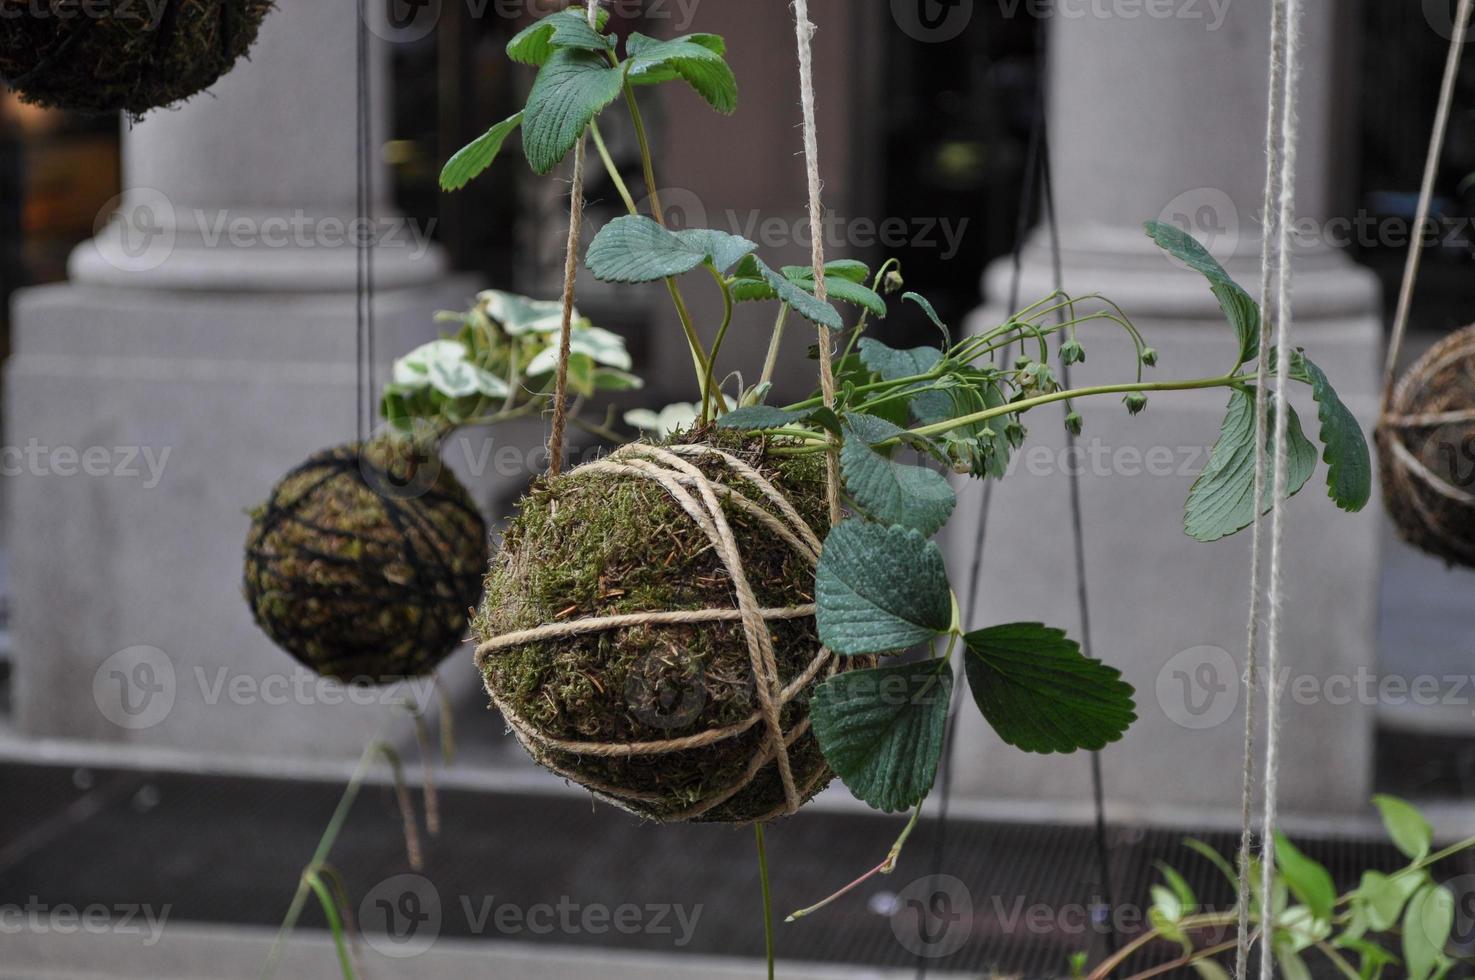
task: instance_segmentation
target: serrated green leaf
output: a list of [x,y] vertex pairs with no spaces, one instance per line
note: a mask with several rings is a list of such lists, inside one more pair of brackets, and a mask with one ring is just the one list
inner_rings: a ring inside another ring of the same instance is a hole
[[913,529],[883,526],[852,518],[836,526],[827,537],[816,576],[817,622],[821,642],[837,653],[849,655],[892,653],[923,643],[949,629],[952,620],[951,595],[943,559],[938,547]]
[[752,242],[725,233],[706,229],[671,232],[649,217],[642,215],[627,215],[615,219],[601,229],[589,246],[586,256],[586,265],[599,280],[630,283],[651,282],[689,272],[709,260],[730,264],[734,255],[745,254],[757,247]]
[[734,429],[752,431],[781,428],[801,423],[809,418],[810,413],[803,411],[790,411],[775,407],[759,405],[738,408],[718,419],[716,425],[720,428]]
[[857,345],[863,363],[880,376],[883,381],[891,381],[927,374],[934,370],[942,359],[942,352],[934,347],[922,347],[905,350],[896,350],[873,338],[863,338]]
[[547,174],[560,163],[583,135],[591,120],[621,93],[624,79],[623,69],[611,66],[604,58],[592,52],[575,49],[555,49],[544,63],[530,91],[523,117],[523,143],[525,155],[535,173]]
[[1384,794],[1378,794],[1371,799],[1379,811],[1385,828],[1391,840],[1400,851],[1413,862],[1418,862],[1428,855],[1432,842],[1432,829],[1427,820],[1417,808],[1402,799]]
[[[825,262],[826,282],[839,279],[862,285],[870,278],[870,270],[866,264],[857,260],[844,259]],[[793,280],[814,279],[813,266],[784,266],[781,271],[787,277]]]
[[1442,887],[1431,883],[1423,886],[1409,901],[1404,914],[1402,943],[1405,967],[1409,980],[1429,980],[1443,965],[1446,959],[1443,951],[1453,927],[1455,909],[1452,895]]
[[930,468],[899,463],[872,449],[861,437],[846,439],[841,451],[841,464],[845,487],[857,504],[873,519],[881,523],[911,527],[930,537],[946,524],[956,504],[956,495],[946,478]]
[[[1251,524],[1254,519],[1255,440],[1256,436],[1254,395],[1237,389],[1232,392],[1228,410],[1209,462],[1192,487],[1185,511],[1185,531],[1201,542],[1212,542],[1233,534]],[[1294,495],[1308,482],[1316,467],[1316,450],[1303,433],[1298,417],[1292,408],[1288,426],[1288,495]],[[1266,451],[1267,474],[1262,501],[1262,513],[1270,509],[1274,489],[1272,452]]]
[[1317,403],[1320,426],[1319,438],[1324,448],[1323,459],[1328,465],[1328,494],[1340,508],[1349,512],[1360,512],[1370,500],[1372,489],[1372,465],[1367,441],[1359,422],[1341,400],[1324,372],[1308,358],[1301,355],[1299,360],[1312,388],[1313,396]]
[[1280,873],[1293,895],[1309,909],[1312,916],[1319,921],[1330,922],[1336,899],[1336,891],[1331,875],[1321,864],[1306,856],[1282,833],[1277,830],[1275,844],[1276,862]]
[[[546,63],[558,47],[600,51],[610,50],[609,38],[590,29],[588,25],[586,7],[572,7],[540,19],[515,35],[507,45],[507,54],[510,59],[521,64],[540,66]],[[602,31],[609,20],[609,11],[602,9],[597,14],[599,27]]]
[[819,301],[815,296],[767,265],[760,259],[752,257],[752,268],[773,292],[775,297],[788,305],[798,314],[814,323],[838,330],[843,328],[843,322],[837,310],[828,303]]
[[709,34],[694,34],[662,41],[637,33],[632,34],[627,43],[630,82],[637,84],[654,84],[679,78],[685,81],[716,110],[727,115],[737,108],[738,95],[736,79],[725,58],[725,43],[720,36]]
[[[884,318],[888,311],[884,299],[870,289],[841,278],[827,280],[827,294],[830,301],[845,302],[865,309],[879,318]],[[781,299],[779,294],[765,278],[757,277],[736,278],[732,286],[733,297],[736,302],[749,302]],[[798,267],[786,267],[783,271],[785,278],[812,296],[816,296],[816,284],[812,278],[794,275]],[[801,271],[809,272],[807,267]]]
[[718,272],[724,274],[734,265],[752,253],[757,247],[755,243],[736,235],[712,229],[690,229],[676,232],[676,236],[693,249],[701,252],[712,261]]
[[811,708],[814,731],[827,762],[857,798],[887,813],[907,810],[924,800],[934,783],[944,741],[953,677],[945,661],[928,660],[920,662],[838,674],[816,687]]
[[440,178],[440,187],[446,191],[453,191],[461,189],[490,166],[504,145],[506,140],[522,123],[523,113],[519,113],[493,126],[483,135],[454,154],[443,168]]
[[1219,262],[1191,235],[1174,225],[1153,221],[1144,224],[1147,233],[1157,245],[1205,277],[1236,333],[1239,343],[1239,363],[1244,363],[1257,356],[1260,343],[1261,317],[1258,303],[1232,279]]
[[1063,632],[1037,623],[1020,623],[975,631],[964,636],[967,652],[965,668],[974,700],[988,722],[1005,742],[1025,751],[1040,753],[1070,753],[1081,749],[1098,750],[1119,739],[1136,718],[1132,687],[1121,680],[1120,672],[1082,654],[1078,645]]

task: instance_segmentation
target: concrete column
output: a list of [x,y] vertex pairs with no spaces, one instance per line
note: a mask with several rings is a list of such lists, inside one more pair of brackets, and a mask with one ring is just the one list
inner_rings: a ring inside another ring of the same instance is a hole
[[[1066,466],[1080,465],[1096,656],[1122,669],[1137,691],[1139,720],[1126,738],[1103,754],[1108,796],[1118,817],[1186,810],[1237,822],[1243,703],[1236,684],[1243,663],[1249,570],[1248,534],[1206,546],[1182,533],[1182,504],[1218,433],[1228,395],[1155,394],[1145,415],[1131,420],[1115,397],[1082,403],[1084,458],[1064,458],[1063,410],[1031,413],[1031,437],[1009,478],[995,486],[977,625],[1041,619],[1079,635]],[[1144,219],[1170,220],[1195,232],[1253,295],[1258,289],[1269,2],[1248,0],[1225,7],[1223,18],[1055,15],[1050,25],[1050,131],[1067,289],[1076,294],[1101,291],[1120,304],[1162,354],[1154,378],[1192,378],[1222,373],[1234,357],[1233,336],[1201,277],[1167,260],[1140,231]],[[1289,811],[1336,814],[1364,807],[1371,790],[1374,706],[1356,692],[1358,672],[1375,670],[1374,620],[1379,561],[1377,503],[1355,517],[1340,512],[1326,499],[1323,468],[1290,507],[1285,660],[1291,678],[1283,730],[1282,796]],[[1309,3],[1301,96],[1300,211],[1307,230],[1296,258],[1296,336],[1368,425],[1374,416],[1380,336],[1378,291],[1372,277],[1327,244],[1341,202],[1335,196],[1346,113],[1356,101],[1333,87],[1343,32],[1333,0]],[[1001,744],[969,705],[964,707],[957,787],[981,800],[1089,801],[1089,758],[1027,756]],[[1130,378],[1134,359],[1121,334],[1101,326],[1082,332],[1090,360],[1074,372],[1078,385]],[[980,485],[969,481],[948,541],[960,588],[973,551]],[[1025,305],[1054,288],[1047,236],[1039,229],[1029,243],[1019,296]],[[978,329],[1004,322],[1012,277],[1007,260],[985,274],[987,306],[974,317]],[[1298,408],[1310,436],[1317,426],[1314,407],[1301,398]]]
[[[71,283],[28,291],[17,298],[15,342],[6,388],[6,446],[37,451],[20,466],[8,497],[17,718],[20,735],[97,740],[199,752],[335,756],[357,752],[388,707],[344,705],[340,690],[314,685],[252,625],[239,585],[248,507],[264,499],[275,479],[314,450],[355,437],[357,139],[356,6],[353,0],[283,4],[268,17],[253,53],[211,91],[176,111],[155,113],[125,134],[125,193],[94,239],[73,254]],[[431,315],[439,308],[464,308],[475,284],[447,277],[443,256],[388,208],[387,177],[377,158],[386,116],[386,51],[376,42],[372,63],[375,173],[378,383],[393,357],[437,333]],[[475,683],[467,663],[453,660],[452,677]]]

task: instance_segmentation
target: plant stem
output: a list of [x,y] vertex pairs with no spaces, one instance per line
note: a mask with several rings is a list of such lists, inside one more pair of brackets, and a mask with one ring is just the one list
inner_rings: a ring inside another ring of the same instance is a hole
[[627,185],[615,164],[596,121],[591,121],[590,128],[594,143],[605,168],[630,214],[638,214],[638,207]]
[[[1060,391],[1023,400],[910,430],[913,436],[926,436],[935,435],[960,427],[981,423],[1000,416],[1016,414],[1054,402],[1099,395],[1163,391],[1195,390],[1231,386],[1245,380],[1232,375],[1215,378],[1161,382],[1146,382],[1096,386]],[[895,444],[894,439],[880,445]]]
[[710,415],[712,395],[716,386],[715,369],[718,357],[733,318],[734,304],[732,293],[727,281],[711,262],[707,262],[706,266],[721,290],[724,303],[724,316],[708,357],[707,371],[702,388],[702,399],[701,420],[703,425],[712,419]]
[[[639,143],[643,172],[652,208],[652,218],[664,228],[665,220],[655,179],[653,159],[648,136],[632,85],[625,83],[624,92]],[[695,329],[694,324],[679,287],[674,277],[669,277],[664,280],[691,352],[699,385],[703,383],[709,372],[708,358]],[[591,126],[600,158],[611,178],[618,188],[630,214],[638,216],[639,210],[605,145],[596,126]],[[718,391],[718,403],[725,411],[726,403]],[[611,55],[611,59],[617,64],[617,60]]]
[[771,888],[766,851],[764,827],[762,823],[754,823],[760,875],[767,970],[768,980],[775,980],[775,940],[773,928]]
[[325,863],[355,801],[372,761],[379,752],[381,743],[377,735],[365,749],[305,871],[272,947],[262,973],[264,979],[272,976],[285,949],[285,943],[299,919],[311,887],[306,877]]
[[346,944],[342,920],[335,899],[315,870],[310,870],[303,875],[305,881],[318,898],[333,937],[342,972],[345,980],[354,980],[355,975]]
[[778,359],[790,308],[787,303],[782,303],[773,330],[761,375],[758,384],[759,388],[771,383]]
[[786,918],[786,922],[791,923],[820,911],[877,875],[889,875],[894,871],[903,848],[918,823],[924,802],[918,804],[908,822],[883,861],[851,882],[817,903],[792,913]]

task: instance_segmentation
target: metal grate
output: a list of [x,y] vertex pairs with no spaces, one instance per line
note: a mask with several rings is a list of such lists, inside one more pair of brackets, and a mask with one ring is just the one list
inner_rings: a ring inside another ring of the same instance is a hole
[[[440,905],[441,936],[752,958],[763,948],[752,835],[719,826],[657,828],[575,796],[511,795],[455,791],[444,793],[442,835],[428,844],[426,876]],[[171,920],[275,927],[342,788],[325,783],[12,766],[0,766],[0,904],[30,895],[44,904],[169,904]],[[1104,934],[1084,917],[1097,902],[1091,834],[1085,827],[957,821],[950,826],[944,869],[965,883],[972,908],[960,949],[928,962],[931,973],[1028,978],[1064,975],[1071,952],[1090,948],[1094,963],[1104,955]],[[930,826],[923,823],[897,874],[857,891],[820,915],[780,928],[778,953],[784,959],[904,968],[917,962],[905,914],[887,915],[923,872]],[[883,857],[900,825],[899,819],[810,811],[769,833],[776,908],[781,914],[815,900]],[[1232,889],[1208,863],[1182,846],[1186,832],[1111,827],[1111,864],[1123,915],[1146,902],[1159,859],[1181,870],[1206,906],[1228,907]],[[332,858],[356,901],[406,869],[392,792],[366,789]],[[509,929],[491,916],[478,928],[479,912],[507,906],[522,910],[561,903],[575,907],[680,906],[697,919],[685,945],[669,908],[659,930],[642,911],[642,930],[632,935],[556,927],[550,935]],[[1304,850],[1328,865],[1340,886],[1351,886],[1363,869],[1393,869],[1402,863],[1390,846],[1346,839],[1301,840]],[[1172,961],[1175,951],[1152,947],[1127,964],[1132,970]],[[1198,835],[1223,853],[1234,849],[1233,834]],[[1470,863],[1440,869],[1447,875],[1475,872]],[[304,925],[322,927],[311,912]]]

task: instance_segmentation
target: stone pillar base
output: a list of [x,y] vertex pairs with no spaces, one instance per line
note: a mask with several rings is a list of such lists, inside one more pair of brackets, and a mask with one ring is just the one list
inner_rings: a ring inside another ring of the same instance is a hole
[[[1079,636],[1067,467],[1080,466],[1095,657],[1120,669],[1136,689],[1139,721],[1101,756],[1113,819],[1150,818],[1155,810],[1238,812],[1243,715],[1239,676],[1243,666],[1250,565],[1248,532],[1211,545],[1194,542],[1182,529],[1183,503],[1217,436],[1229,395],[1217,391],[1155,394],[1145,414],[1131,419],[1116,396],[1078,403],[1085,424],[1080,457],[1066,457],[1062,407],[1029,412],[1030,439],[1016,457],[1009,477],[994,486],[975,626],[1042,620]],[[1365,808],[1371,791],[1375,706],[1356,697],[1356,676],[1375,670],[1376,600],[1379,577],[1379,510],[1376,501],[1358,516],[1342,513],[1326,498],[1324,465],[1290,505],[1284,659],[1289,672],[1282,730],[1281,798],[1287,812],[1342,815]],[[1065,284],[1075,294],[1099,290],[1121,305],[1160,354],[1157,379],[1207,377],[1225,372],[1235,356],[1234,338],[1200,275],[1173,266],[1143,238],[1140,245],[1124,238],[1120,253],[1068,253]],[[1348,404],[1369,427],[1375,417],[1381,341],[1376,287],[1371,276],[1330,252],[1297,266],[1295,341],[1327,371]],[[959,794],[985,800],[1088,801],[1091,794],[1090,757],[1028,755],[1001,743],[969,702],[964,702],[954,786]],[[1115,326],[1095,323],[1080,333],[1090,360],[1075,369],[1075,385],[1116,382],[1133,376],[1132,347]],[[981,483],[967,481],[947,542],[956,585],[963,590],[976,539]],[[1028,253],[1020,294],[1024,306],[1054,288],[1049,258],[1037,244]],[[987,273],[987,295],[1007,298],[1013,269],[1006,260]],[[1316,438],[1316,409],[1298,384],[1297,409],[1309,437]],[[1008,313],[995,304],[975,314],[975,329],[1001,324]],[[1253,260],[1229,270],[1253,292],[1259,277]]]
[[[390,707],[336,704],[344,689],[309,676],[256,629],[240,590],[248,508],[263,500],[278,477],[319,448],[352,440],[356,433],[354,297],[351,293],[193,293],[65,285],[27,290],[16,299],[15,353],[7,365],[5,413],[7,468],[17,730],[23,735],[125,742],[215,753],[283,754],[306,758],[357,754]],[[383,384],[393,357],[436,335],[432,310],[465,308],[477,285],[468,279],[449,279],[378,294],[376,384]],[[470,486],[483,504],[502,480],[489,458],[453,451],[447,457],[464,474],[468,463],[485,471]],[[468,653],[457,653],[442,670],[455,689],[477,684]],[[110,662],[109,657],[136,647],[155,648]]]

